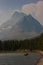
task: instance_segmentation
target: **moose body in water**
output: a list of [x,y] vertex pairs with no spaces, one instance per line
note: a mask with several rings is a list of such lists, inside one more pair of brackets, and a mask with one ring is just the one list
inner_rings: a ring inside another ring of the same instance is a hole
[[24,56],[27,56],[28,54],[29,53],[25,53]]

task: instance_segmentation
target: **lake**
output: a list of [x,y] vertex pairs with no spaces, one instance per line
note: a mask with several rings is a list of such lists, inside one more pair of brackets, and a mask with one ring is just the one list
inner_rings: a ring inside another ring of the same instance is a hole
[[24,53],[0,53],[0,65],[35,65],[37,61],[41,56],[40,54],[36,53],[29,53],[29,55],[28,56],[24,56]]

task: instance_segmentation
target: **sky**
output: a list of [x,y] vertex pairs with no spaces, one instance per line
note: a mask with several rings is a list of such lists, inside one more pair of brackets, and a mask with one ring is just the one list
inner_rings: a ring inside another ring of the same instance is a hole
[[23,5],[29,3],[36,3],[37,1],[41,1],[39,0],[0,0],[0,9],[15,9],[19,8]]
[[9,19],[10,19],[12,15],[15,11],[16,10],[21,10],[19,11],[23,12],[27,14],[32,14],[38,21],[39,19],[39,21],[43,26],[43,0],[0,0],[0,25],[5,22]]

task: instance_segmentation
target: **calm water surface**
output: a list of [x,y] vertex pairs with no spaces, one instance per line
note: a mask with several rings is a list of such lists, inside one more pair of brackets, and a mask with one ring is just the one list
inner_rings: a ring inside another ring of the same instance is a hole
[[29,55],[28,56],[24,56],[24,53],[4,53],[2,54],[1,52],[0,57],[0,65],[35,65],[35,64],[40,57],[42,55],[35,53],[29,53]]

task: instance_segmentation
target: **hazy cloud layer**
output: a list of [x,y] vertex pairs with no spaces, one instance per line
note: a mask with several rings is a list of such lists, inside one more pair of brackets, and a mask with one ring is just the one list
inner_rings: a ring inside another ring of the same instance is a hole
[[38,20],[39,20],[40,23],[43,24],[43,1],[38,1],[37,3],[33,3],[24,5],[21,10],[23,12],[27,14],[31,14]]
[[11,17],[14,12],[14,10],[0,10],[0,25],[5,22]]

